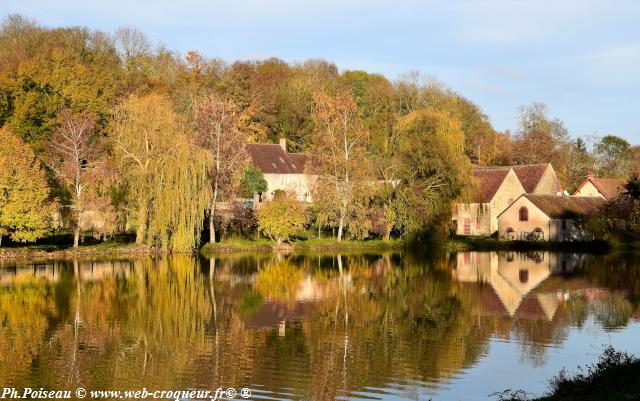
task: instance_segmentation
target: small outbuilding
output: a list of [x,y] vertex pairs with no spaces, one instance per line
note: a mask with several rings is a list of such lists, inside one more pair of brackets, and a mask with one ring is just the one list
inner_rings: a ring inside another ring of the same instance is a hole
[[588,236],[581,223],[587,215],[594,212],[604,204],[605,200],[601,197],[587,197],[543,195],[523,194],[507,207],[498,217],[498,230],[500,238],[514,240],[540,240],[561,242],[566,241],[580,241],[587,240]]
[[600,197],[606,200],[614,199],[625,192],[624,186],[627,182],[627,180],[618,178],[601,178],[590,175],[577,189],[573,196]]

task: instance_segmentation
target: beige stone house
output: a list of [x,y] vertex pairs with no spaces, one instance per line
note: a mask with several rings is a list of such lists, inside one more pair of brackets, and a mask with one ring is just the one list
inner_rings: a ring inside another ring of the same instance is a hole
[[519,196],[525,192],[524,188],[512,168],[500,169],[474,169],[473,176],[477,185],[469,202],[453,204],[453,224],[457,235],[489,235],[498,230],[497,215]]
[[588,237],[581,224],[585,216],[594,211],[604,203],[604,199],[600,197],[582,197],[547,195],[523,194],[498,215],[498,231],[500,238],[515,240],[529,240],[533,239],[558,242],[587,240]]
[[476,167],[473,172],[476,188],[468,202],[454,204],[452,212],[453,226],[457,235],[490,235],[498,231],[498,224],[497,217],[507,206],[524,193],[557,195],[562,193],[562,187],[551,164],[542,164],[507,166]]
[[313,177],[304,173],[307,160],[307,156],[301,153],[288,153],[285,139],[280,139],[279,144],[247,144],[246,149],[254,166],[261,170],[268,185],[268,188],[265,194],[261,194],[260,200],[271,200],[276,190],[280,190],[284,191],[289,195],[300,201],[307,202],[311,202],[311,188]]
[[624,192],[625,179],[611,178],[600,178],[590,175],[575,191],[574,196],[589,197],[600,197],[606,200],[609,200],[615,198]]

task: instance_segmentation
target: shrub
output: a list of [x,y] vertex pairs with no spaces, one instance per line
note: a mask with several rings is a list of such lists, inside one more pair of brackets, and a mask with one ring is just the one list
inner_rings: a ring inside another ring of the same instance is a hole
[[286,241],[289,241],[291,236],[303,230],[307,220],[307,215],[306,210],[302,203],[291,199],[284,198],[272,200],[257,211],[257,219],[259,230],[266,236],[279,245]]

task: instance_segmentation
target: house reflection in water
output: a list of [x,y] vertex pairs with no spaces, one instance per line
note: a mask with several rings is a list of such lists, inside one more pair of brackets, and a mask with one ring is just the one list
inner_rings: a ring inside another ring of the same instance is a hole
[[463,252],[457,254],[456,267],[452,273],[454,278],[460,282],[472,284],[478,284],[479,302],[484,312],[552,320],[560,303],[566,301],[568,294],[563,291],[555,291],[551,289],[536,290],[548,278],[553,274],[559,274],[571,272],[584,261],[584,256],[575,254],[539,252],[520,253],[510,252],[505,253],[487,252]]

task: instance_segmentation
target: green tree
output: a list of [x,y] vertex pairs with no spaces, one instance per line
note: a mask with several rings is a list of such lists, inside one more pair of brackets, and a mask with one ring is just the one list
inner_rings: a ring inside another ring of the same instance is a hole
[[283,198],[285,199],[276,199],[266,204],[257,211],[257,219],[259,230],[273,241],[279,246],[285,241],[289,242],[291,236],[303,230],[307,220],[307,213],[303,204],[295,200]]
[[471,165],[464,152],[464,135],[458,120],[452,118],[442,111],[430,108],[414,112],[401,119],[396,127],[400,139],[395,160],[397,171],[395,195],[397,212],[397,227],[405,234],[417,231],[427,224],[436,222],[438,217],[446,215],[450,210],[450,203],[457,197],[463,194],[470,175]]
[[246,197],[251,197],[255,194],[262,194],[266,192],[268,188],[268,185],[261,170],[256,167],[250,164],[245,170],[240,182],[240,186],[242,190],[242,195]]
[[41,167],[31,148],[6,128],[1,128],[0,133],[0,246],[3,235],[10,235],[12,240],[22,242],[34,241],[48,233],[52,217],[55,211],[55,204],[48,199],[50,195],[45,173]]
[[610,176],[623,177],[627,175],[630,169],[628,157],[631,146],[625,139],[612,135],[608,135],[601,138],[599,142],[594,145],[593,149],[594,155],[597,160],[599,174],[603,176]]

